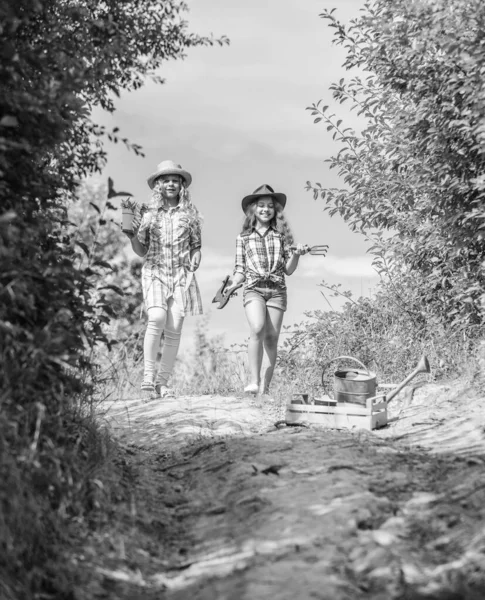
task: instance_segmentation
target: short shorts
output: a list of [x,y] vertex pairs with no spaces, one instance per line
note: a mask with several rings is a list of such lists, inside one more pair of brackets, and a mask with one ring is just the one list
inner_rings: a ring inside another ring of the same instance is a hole
[[267,307],[271,307],[286,311],[287,307],[287,290],[276,286],[272,281],[249,289],[244,289],[243,300],[244,307],[251,302],[258,302]]

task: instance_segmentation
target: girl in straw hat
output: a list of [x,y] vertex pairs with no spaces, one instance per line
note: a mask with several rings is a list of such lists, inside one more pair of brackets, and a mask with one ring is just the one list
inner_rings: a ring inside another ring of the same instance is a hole
[[[201,258],[201,216],[191,201],[188,189],[192,180],[191,174],[170,160],[159,163],[156,170],[147,180],[152,193],[151,207],[144,211],[138,211],[133,232],[126,232],[131,241],[134,252],[145,259],[142,270],[142,288],[148,319],[144,342],[144,375],[141,387],[144,394],[150,398],[162,397],[173,394],[168,385],[178,350],[185,314],[197,315],[202,313],[201,297],[194,273],[198,269]],[[157,374],[155,364],[163,333],[163,344],[161,361]]]
[[237,238],[235,268],[231,284],[225,289],[225,295],[230,294],[244,281],[243,301],[250,330],[250,337],[248,345],[248,357],[250,373],[250,383],[244,388],[246,393],[256,394],[260,391],[263,348],[268,353],[269,365],[264,374],[262,385],[262,393],[268,393],[277,357],[277,346],[284,313],[287,307],[287,296],[285,275],[291,275],[297,267],[300,256],[309,251],[308,246],[300,244],[293,246],[293,237],[282,212],[286,204],[286,195],[277,193],[268,185],[263,185],[242,200],[242,208],[246,216],[241,233]]

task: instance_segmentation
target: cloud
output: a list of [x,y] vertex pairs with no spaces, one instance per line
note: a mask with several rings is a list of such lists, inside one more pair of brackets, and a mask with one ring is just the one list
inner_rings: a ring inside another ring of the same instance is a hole
[[[122,94],[115,115],[95,111],[94,119],[109,127],[119,126],[123,135],[143,146],[146,158],[136,157],[119,144],[110,144],[106,173],[115,179],[116,185],[132,192],[138,201],[146,201],[150,195],[145,179],[161,159],[172,158],[190,170],[194,177],[192,190],[194,202],[204,215],[202,261],[197,275],[206,314],[211,314],[211,328],[233,337],[248,335],[241,295],[220,311],[211,301],[223,278],[233,272],[235,243],[242,221],[241,198],[265,182],[286,193],[289,200],[286,213],[296,238],[305,243],[327,243],[332,251],[328,257],[303,257],[295,274],[288,279],[288,289],[294,296],[285,319],[289,323],[301,319],[303,311],[323,306],[318,282],[341,283],[358,294],[371,278],[377,281],[363,236],[351,232],[338,214],[330,218],[321,201],[314,202],[305,188],[305,181],[320,181],[324,187],[342,186],[335,170],[330,171],[324,159],[336,153],[340,147],[332,138],[323,121],[316,125],[305,107],[321,98],[348,126],[359,128],[356,113],[342,114],[347,105],[336,105],[328,86],[330,82],[351,76],[341,67],[345,51],[332,43],[332,32],[318,14],[325,8],[334,8],[333,0],[266,0],[247,0],[243,4],[219,0],[200,0],[192,3],[188,17],[190,30],[202,33],[214,30],[214,35],[228,34],[232,45],[222,48],[193,47],[188,50],[187,60],[166,62],[160,72],[168,84],[161,86],[150,83],[135,92]],[[339,0],[338,17],[346,20],[356,15],[365,0]],[[193,327],[198,318],[188,319],[185,327]]]
[[[356,284],[363,279],[377,281],[378,275],[372,265],[372,258],[368,255],[341,257],[330,255],[322,257],[308,255],[300,259],[299,265],[292,278],[300,278],[317,281],[325,278],[354,280]],[[197,279],[200,285],[205,288],[210,285],[218,284],[227,274],[232,274],[234,267],[234,255],[229,253],[222,253],[212,247],[204,246],[201,265],[197,273]]]
[[221,280],[228,274],[232,274],[234,267],[234,255],[222,253],[211,247],[204,245],[202,249],[202,259],[200,267],[196,274],[197,280],[201,285],[212,284]]
[[[134,94],[124,94],[117,103],[119,115],[134,132],[124,131],[147,149],[158,143],[172,146],[179,141],[202,152],[235,160],[255,143],[263,143],[279,154],[324,158],[337,147],[324,129],[324,123],[314,127],[312,115],[304,109],[321,98],[344,122],[347,127],[356,127],[362,120],[344,106],[337,105],[328,89],[329,83],[340,80],[345,52],[338,46],[332,45],[329,28],[318,15],[322,8],[320,0],[308,0],[304,3],[293,0],[270,0],[265,3],[253,0],[242,3],[226,3],[222,12],[220,0],[200,0],[191,7],[188,17],[191,28],[197,31],[213,30],[227,34],[231,39],[231,45],[223,48],[191,47],[186,61],[168,61],[159,72],[168,84],[161,87],[150,82]],[[359,0],[341,1],[343,15],[355,13]],[[273,19],[278,14],[278,23]]]
[[378,276],[375,270],[372,266],[372,260],[370,256],[366,255],[341,257],[329,255],[324,258],[314,257],[309,256],[302,259],[301,258],[297,273],[300,277],[309,278],[322,277],[326,274],[348,278],[377,278]]

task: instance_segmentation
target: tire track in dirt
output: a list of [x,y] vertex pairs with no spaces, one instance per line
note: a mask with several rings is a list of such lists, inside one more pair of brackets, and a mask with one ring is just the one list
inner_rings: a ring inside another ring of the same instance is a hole
[[[373,599],[485,598],[485,468],[479,418],[482,401],[467,391],[467,407],[475,417],[465,422],[453,402],[465,394],[464,390],[435,388],[415,397],[413,404],[405,410],[397,399],[391,413],[391,426],[378,432],[324,430],[316,427],[276,429],[270,426],[283,415],[281,407],[248,405],[246,399],[192,398],[190,411],[180,398],[177,407],[130,406],[130,420],[121,418],[122,409],[108,418],[126,444],[129,440],[127,459],[132,478],[135,510],[120,509],[116,525],[110,524],[97,544],[97,560],[88,564],[92,577],[86,598],[146,599],[278,598]],[[189,442],[177,446],[177,412],[184,439]],[[123,552],[106,541],[123,538]],[[211,431],[210,423],[220,424],[222,418],[226,424]],[[166,410],[165,426],[161,413]],[[464,436],[471,436],[467,447]]]

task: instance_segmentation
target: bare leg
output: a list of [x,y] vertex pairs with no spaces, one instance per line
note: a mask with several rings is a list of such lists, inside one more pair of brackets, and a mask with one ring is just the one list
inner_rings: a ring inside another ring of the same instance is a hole
[[263,389],[263,393],[268,393],[269,388],[273,375],[277,357],[277,347],[283,319],[284,311],[278,308],[272,307],[267,307],[266,322],[264,333],[264,347],[268,356],[269,364],[264,374]]
[[265,302],[253,300],[245,306],[246,315],[250,329],[250,337],[248,345],[248,358],[250,374],[250,383],[259,386],[260,382],[260,376],[263,354],[263,344],[266,316],[266,307]]

